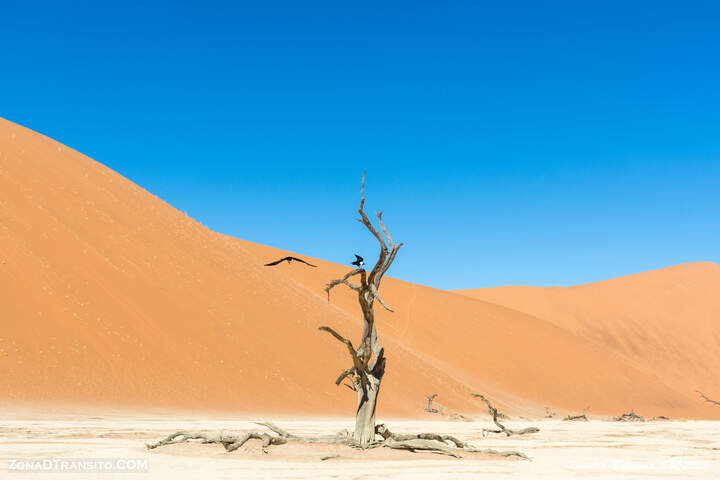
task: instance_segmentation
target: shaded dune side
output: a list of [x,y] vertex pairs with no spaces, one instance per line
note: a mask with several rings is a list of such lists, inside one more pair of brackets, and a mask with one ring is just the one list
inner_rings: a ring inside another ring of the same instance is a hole
[[[456,293],[498,304],[542,318],[608,351],[612,351],[629,365],[660,379],[675,390],[689,394],[698,400],[694,390],[699,388],[715,398],[720,397],[720,316],[720,266],[710,261],[680,265],[574,287],[527,287],[517,286],[481,289],[461,290]],[[708,415],[714,413],[706,409]]]

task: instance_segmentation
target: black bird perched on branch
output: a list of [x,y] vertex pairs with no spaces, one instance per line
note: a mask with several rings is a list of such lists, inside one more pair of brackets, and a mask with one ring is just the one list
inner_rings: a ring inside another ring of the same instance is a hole
[[355,254],[356,260],[353,262],[351,262],[352,265],[356,265],[358,267],[362,267],[360,266],[364,265],[364,261],[363,257],[359,256],[360,255]]
[[311,264],[299,258],[290,256],[289,256],[282,258],[273,262],[264,265],[267,266],[273,266],[278,264],[286,260],[289,264],[293,261],[295,261],[303,263],[311,267],[316,267],[316,265]]

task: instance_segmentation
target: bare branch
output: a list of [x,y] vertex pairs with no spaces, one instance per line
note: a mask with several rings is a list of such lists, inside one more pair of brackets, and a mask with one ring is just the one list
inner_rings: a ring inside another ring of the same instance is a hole
[[503,433],[507,436],[516,435],[520,435],[539,432],[539,428],[535,427],[530,427],[520,430],[515,430],[509,429],[502,424],[498,420],[498,416],[501,415],[498,411],[490,402],[487,398],[480,394],[472,393],[472,396],[480,399],[485,402],[488,407],[489,413],[493,416],[493,421],[500,430],[486,430],[492,433]]
[[351,341],[343,337],[336,332],[332,328],[325,326],[320,326],[318,330],[327,332],[346,345],[351,356],[356,369],[359,371],[363,371],[363,363],[358,356],[357,352],[353,346]]
[[381,211],[376,213],[376,214],[378,218],[379,224],[388,241],[389,246],[390,245],[391,249],[395,249],[395,245],[390,234],[386,228],[382,220],[382,216],[383,212]]
[[375,285],[379,285],[380,281],[391,265],[394,261],[396,255],[399,250],[403,245],[403,243],[398,243],[400,244],[395,245],[390,253],[388,258],[384,266],[380,270],[374,280]]
[[720,402],[714,400],[709,398],[699,390],[696,390],[697,393],[706,401],[712,404],[716,405],[720,405]]
[[329,282],[326,286],[324,290],[328,296],[328,303],[330,300],[330,290],[336,286],[340,284],[345,284],[350,288],[356,291],[360,291],[360,287],[347,280],[351,277],[360,274],[362,275],[363,285],[365,282],[365,270],[361,268],[357,268],[349,272],[340,279],[333,280]]
[[239,436],[211,436],[201,433],[193,433],[182,431],[178,431],[159,441],[153,444],[146,444],[147,449],[154,449],[160,446],[187,442],[191,440],[200,440],[200,443],[221,443],[227,452],[232,452],[243,446],[248,440],[253,439],[262,440],[262,448],[263,452],[267,453],[266,447],[273,445],[281,445],[287,443],[288,439],[298,437],[274,437],[266,433],[256,433],[252,432]]
[[291,434],[283,429],[277,426],[270,422],[254,422],[258,425],[263,426],[283,437],[292,438],[296,437],[295,435]]
[[370,284],[370,289],[373,295],[385,309],[389,311],[394,313],[394,310],[385,303],[379,294],[378,290],[374,284]]
[[416,438],[405,440],[387,440],[383,442],[383,446],[388,448],[397,449],[408,450],[412,452],[423,451],[451,456],[457,458],[463,458],[457,451],[448,446],[443,442],[435,440],[428,440]]
[[378,259],[369,276],[370,283],[373,283],[374,278],[384,265],[388,254],[388,248],[382,236],[375,227],[374,227],[364,211],[364,204],[365,200],[364,193],[365,176],[367,172],[363,173],[361,188],[361,199],[358,211],[361,218],[357,220],[364,225],[378,241],[380,245],[380,254]]
[[339,386],[342,381],[343,380],[348,376],[354,373],[356,369],[354,368],[356,367],[350,367],[342,372],[338,377],[335,382],[335,384]]

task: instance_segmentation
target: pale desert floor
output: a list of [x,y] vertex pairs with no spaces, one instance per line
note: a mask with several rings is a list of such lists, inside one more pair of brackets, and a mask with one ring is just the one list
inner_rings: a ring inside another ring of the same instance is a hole
[[[619,423],[597,420],[581,423],[552,420],[507,422],[508,426],[538,425],[541,433],[519,437],[482,436],[481,429],[491,427],[489,421],[463,422],[395,420],[384,422],[397,432],[435,432],[452,434],[479,447],[503,450],[517,449],[528,455],[531,461],[478,457],[457,459],[436,455],[376,449],[366,454],[347,448],[318,445],[305,447],[294,444],[272,447],[269,454],[260,453],[258,444],[249,444],[239,451],[228,454],[218,445],[171,445],[148,452],[143,442],[157,440],[178,429],[233,432],[264,429],[253,424],[251,420],[271,420],[292,433],[311,435],[333,433],[352,426],[350,419],[313,419],[293,420],[274,418],[243,419],[203,416],[115,414],[111,415],[75,415],[51,413],[14,415],[2,411],[0,420],[0,478],[49,479],[56,478],[118,478],[227,479],[231,478],[314,479],[334,478],[373,479],[421,479],[534,478],[555,480],[565,478],[613,479],[636,478],[641,479],[670,478],[697,479],[720,478],[720,421],[680,421],[637,423]],[[148,458],[148,473],[21,473],[8,471],[8,462],[13,458],[36,459],[53,458],[104,459],[117,458]],[[320,461],[321,457],[336,454],[342,457]]]

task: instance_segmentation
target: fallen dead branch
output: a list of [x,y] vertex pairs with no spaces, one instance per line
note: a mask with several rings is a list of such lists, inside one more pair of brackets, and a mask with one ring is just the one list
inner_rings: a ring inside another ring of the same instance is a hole
[[582,414],[578,415],[569,415],[564,418],[563,421],[588,421],[586,414]]
[[650,421],[670,421],[670,418],[665,416],[664,416],[660,415],[662,416],[657,416],[653,417]]
[[614,421],[631,422],[645,422],[645,418],[636,414],[632,409],[630,413],[624,413],[618,417],[614,417]]
[[[527,456],[520,452],[514,451],[499,451],[491,449],[479,449],[450,435],[443,435],[435,433],[401,434],[392,433],[384,424],[377,425],[375,433],[381,437],[381,441],[374,440],[366,445],[362,445],[354,439],[352,434],[345,430],[334,435],[313,437],[300,436],[292,434],[269,422],[256,423],[267,428],[276,435],[263,432],[249,432],[237,435],[214,435],[198,432],[178,431],[154,443],[146,444],[147,449],[153,449],[163,446],[181,443],[192,442],[204,444],[221,444],[227,452],[232,452],[238,449],[253,439],[262,441],[262,452],[269,453],[268,447],[286,444],[290,442],[340,444],[355,448],[377,448],[381,447],[416,452],[421,451],[451,456],[457,458],[462,458],[462,453],[482,453],[507,457],[517,457],[528,460]],[[321,458],[321,461],[342,457],[339,455],[330,455]]]
[[407,434],[396,434],[391,432],[383,423],[376,427],[376,433],[380,435],[384,440],[382,445],[394,448],[406,449],[412,451],[429,451],[435,453],[445,454],[461,459],[460,452],[477,453],[484,453],[500,455],[506,457],[517,456],[517,457],[529,460],[528,456],[516,451],[498,451],[490,449],[478,449],[452,436],[433,433]]
[[484,395],[472,393],[472,397],[479,398],[487,405],[489,413],[493,417],[493,421],[500,430],[483,429],[483,433],[503,433],[507,436],[528,434],[532,433],[536,433],[540,431],[538,427],[530,427],[520,430],[513,430],[506,427],[498,421],[498,417],[502,418],[505,416],[498,412],[498,411]]

